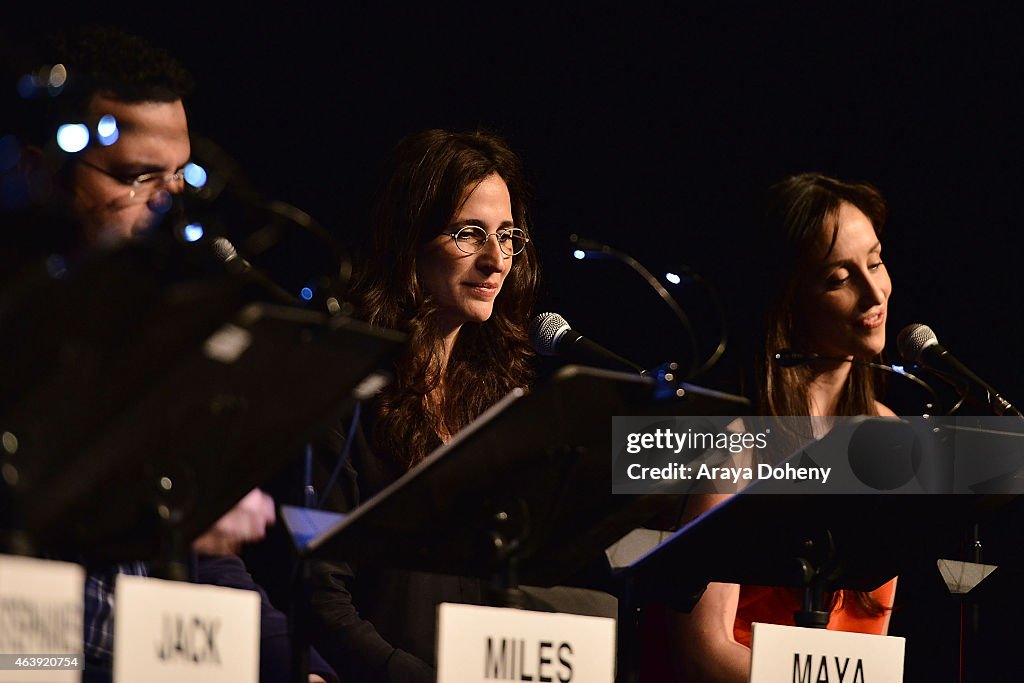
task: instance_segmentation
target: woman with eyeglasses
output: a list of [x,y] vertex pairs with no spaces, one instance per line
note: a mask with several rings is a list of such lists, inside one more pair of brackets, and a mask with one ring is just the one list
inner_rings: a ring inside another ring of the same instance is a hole
[[[334,446],[335,458],[346,450],[324,507],[348,511],[401,476],[509,391],[529,384],[532,376],[527,332],[538,274],[537,257],[527,232],[524,179],[519,159],[500,138],[485,132],[462,133],[430,130],[404,138],[391,155],[371,219],[371,250],[356,277],[353,296],[359,316],[376,325],[408,333],[409,343],[397,365],[393,382],[362,413],[364,418]],[[316,624],[314,641],[346,681],[433,681],[434,624],[439,602],[482,603],[482,586],[477,580],[404,572],[364,571],[357,576],[353,565],[323,562],[313,567],[312,603]]]
[[[880,236],[888,213],[880,192],[869,184],[845,182],[819,174],[807,173],[789,177],[771,188],[766,224],[750,246],[757,259],[751,298],[757,298],[762,331],[752,340],[756,347],[754,386],[759,414],[767,416],[807,416],[806,434],[794,434],[794,445],[824,435],[837,416],[894,415],[879,399],[877,372],[857,361],[876,361],[885,344],[888,301],[893,286],[883,260]],[[801,592],[796,589],[711,583],[691,613],[653,612],[643,680],[697,683],[748,681],[751,660],[752,622],[794,625],[794,613],[801,608]],[[896,583],[894,579],[873,592],[840,591],[830,594],[826,607],[831,612],[828,629],[884,635],[887,631]],[[686,519],[692,519],[727,499],[729,494],[693,495],[687,500]],[[817,357],[813,362],[793,367],[779,363],[774,354],[786,349]]]

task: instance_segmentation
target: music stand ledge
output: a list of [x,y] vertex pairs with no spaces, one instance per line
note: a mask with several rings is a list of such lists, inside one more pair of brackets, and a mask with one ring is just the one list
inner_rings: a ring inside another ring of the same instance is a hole
[[[25,364],[4,367],[5,374],[21,377],[18,401],[3,404],[3,428],[21,436],[19,449],[4,461],[20,475],[9,485],[15,513],[38,549],[97,562],[161,558],[170,565],[180,563],[190,543],[247,492],[298,452],[298,447],[349,401],[353,387],[379,368],[388,367],[404,342],[404,335],[339,317],[288,307],[248,302],[237,279],[225,277],[167,281],[156,254],[134,246],[100,256],[71,282],[44,283],[21,295],[46,304],[41,310],[68,311],[67,319],[33,318],[30,306],[10,306],[15,322],[27,331],[50,332],[33,348],[35,335],[8,343]],[[121,291],[134,292],[125,299],[116,296]],[[67,355],[75,349],[78,361]]]

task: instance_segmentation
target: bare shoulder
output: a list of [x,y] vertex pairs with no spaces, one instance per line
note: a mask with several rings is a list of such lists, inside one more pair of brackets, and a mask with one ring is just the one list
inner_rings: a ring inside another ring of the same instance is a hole
[[892,411],[889,407],[879,401],[875,401],[875,406],[879,416],[896,416],[896,413]]

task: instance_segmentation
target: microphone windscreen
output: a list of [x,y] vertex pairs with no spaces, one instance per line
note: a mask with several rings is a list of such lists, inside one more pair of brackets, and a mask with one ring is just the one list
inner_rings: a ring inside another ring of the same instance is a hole
[[529,330],[530,341],[533,348],[538,354],[546,356],[556,356],[556,346],[558,338],[571,327],[561,315],[551,312],[544,312],[536,315],[531,322]]
[[211,242],[211,248],[215,256],[222,261],[226,263],[232,260],[238,256],[237,251],[232,243],[227,239],[223,237],[218,237]]
[[897,342],[897,347],[904,360],[921,364],[921,354],[925,348],[938,343],[937,337],[931,328],[924,324],[914,323],[903,328],[898,335]]

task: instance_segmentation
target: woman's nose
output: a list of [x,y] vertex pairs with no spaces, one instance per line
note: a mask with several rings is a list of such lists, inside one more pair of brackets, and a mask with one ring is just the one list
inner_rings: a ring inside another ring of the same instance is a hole
[[497,234],[489,235],[477,253],[477,266],[495,271],[499,271],[503,269],[505,260],[509,258],[501,249]]

